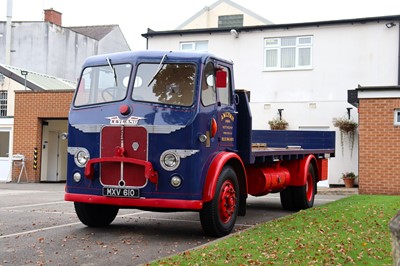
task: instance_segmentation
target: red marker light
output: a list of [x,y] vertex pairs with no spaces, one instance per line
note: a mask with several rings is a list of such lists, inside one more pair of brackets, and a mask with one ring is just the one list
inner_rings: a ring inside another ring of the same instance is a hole
[[215,119],[213,118],[212,117],[210,125],[210,129],[211,137],[214,137],[216,135],[217,129],[217,123]]
[[124,104],[125,105],[121,105],[119,109],[119,110],[122,115],[128,115],[131,111],[130,107],[129,106]]

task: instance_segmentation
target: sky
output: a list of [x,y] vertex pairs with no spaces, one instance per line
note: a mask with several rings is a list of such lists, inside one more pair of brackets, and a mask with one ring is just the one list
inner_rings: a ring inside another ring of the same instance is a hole
[[[52,8],[62,13],[62,26],[84,26],[118,24],[132,50],[142,50],[146,48],[146,40],[140,35],[147,32],[147,28],[157,31],[174,29],[205,7],[213,4],[218,0],[113,0],[109,1],[89,0],[13,0],[12,11],[12,21],[43,21],[43,9]],[[393,15],[400,15],[400,0],[231,0],[276,24],[346,19]],[[0,0],[0,21],[7,21],[7,0]]]

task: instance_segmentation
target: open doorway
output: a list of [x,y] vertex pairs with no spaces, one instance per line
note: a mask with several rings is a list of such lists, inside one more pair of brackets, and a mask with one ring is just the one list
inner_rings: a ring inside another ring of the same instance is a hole
[[41,182],[60,182],[66,180],[67,160],[67,140],[62,136],[67,132],[68,124],[68,120],[42,120],[42,136],[41,159]]

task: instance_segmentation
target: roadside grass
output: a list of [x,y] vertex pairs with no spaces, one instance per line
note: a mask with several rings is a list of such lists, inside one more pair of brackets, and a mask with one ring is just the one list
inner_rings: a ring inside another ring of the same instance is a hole
[[206,246],[151,263],[151,265],[284,265],[346,265],[350,264],[361,265],[393,265],[392,248],[392,239],[388,224],[400,208],[400,196],[354,195],[325,205],[298,212],[289,216],[259,225],[251,229],[238,233]]

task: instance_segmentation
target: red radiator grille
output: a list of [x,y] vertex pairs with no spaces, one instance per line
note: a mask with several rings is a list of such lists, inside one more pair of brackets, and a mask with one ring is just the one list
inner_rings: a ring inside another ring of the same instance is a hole
[[[109,157],[122,156],[147,161],[147,130],[142,127],[131,127],[107,126],[101,130],[101,158]],[[142,166],[129,163],[111,162],[102,162],[100,166],[100,177],[101,183],[105,186],[117,186],[123,184],[128,187],[141,187],[146,185],[147,180],[144,175],[144,167]],[[123,154],[120,153],[123,149]]]

